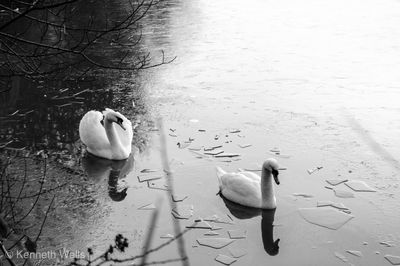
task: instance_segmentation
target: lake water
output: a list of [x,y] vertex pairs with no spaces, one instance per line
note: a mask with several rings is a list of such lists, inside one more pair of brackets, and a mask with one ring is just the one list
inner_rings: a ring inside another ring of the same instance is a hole
[[[216,236],[204,236],[210,230],[192,229],[183,238],[190,265],[223,265],[214,260],[219,254],[231,256],[229,250],[233,248],[245,250],[246,255],[237,259],[234,265],[391,265],[384,255],[400,255],[399,197],[400,147],[400,77],[398,73],[400,66],[400,2],[391,0],[309,1],[236,1],[176,0],[157,4],[143,21],[143,45],[152,52],[156,62],[163,49],[167,57],[178,57],[169,64],[139,73],[140,96],[117,94],[113,99],[112,106],[118,109],[118,101],[124,102],[123,108],[127,112],[131,98],[138,102],[135,112],[141,114],[136,122],[155,121],[158,116],[163,118],[175,193],[188,197],[180,204],[193,205],[193,217],[179,221],[182,228],[193,223],[194,219],[218,215],[231,224],[209,223],[222,227]],[[164,190],[148,188],[147,182],[139,182],[137,177],[142,169],[161,169],[159,131],[148,131],[152,126],[145,127],[148,143],[139,145],[141,152],[136,153],[133,166],[111,166],[121,171],[119,178],[128,188],[126,198],[117,202],[110,199],[107,180],[111,167],[100,168],[94,163],[82,164],[84,170],[99,169],[97,184],[100,193],[97,215],[84,218],[69,233],[68,248],[84,250],[89,246],[98,251],[105,249],[117,233],[121,233],[131,241],[127,256],[140,253],[151,217],[151,210],[139,210],[143,206],[163,199],[151,247],[166,242],[160,236],[174,233],[168,193]],[[249,213],[248,209],[226,203],[215,194],[219,191],[215,165],[230,171],[259,167],[268,157],[275,157],[285,169],[280,172],[281,184],[276,186],[277,208],[275,213]],[[354,217],[335,231],[318,225],[322,223],[318,213],[313,225],[303,218],[299,209],[316,207],[323,201],[343,203]],[[202,238],[229,238],[228,230],[245,230],[247,236],[220,250],[199,245],[196,240]],[[208,147],[220,144],[225,152],[240,153],[239,158],[221,159],[210,156],[202,156],[189,150],[194,147]],[[343,183],[335,186],[326,183],[331,179],[362,180],[377,192],[355,192]],[[174,242],[159,251],[152,253],[148,261],[179,258],[177,246]],[[352,198],[337,197],[331,188],[354,193]],[[278,254],[271,252],[271,240],[280,239]],[[153,182],[163,189],[165,177]],[[177,146],[190,139],[194,139],[187,148]],[[362,256],[352,255],[347,251],[362,251]],[[323,167],[310,174],[307,170]]]

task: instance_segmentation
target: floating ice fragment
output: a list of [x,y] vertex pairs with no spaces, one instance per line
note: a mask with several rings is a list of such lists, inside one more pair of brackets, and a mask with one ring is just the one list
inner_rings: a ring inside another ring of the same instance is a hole
[[330,179],[325,181],[327,182],[327,183],[333,186],[337,186],[336,185],[349,181],[346,179]]
[[190,144],[190,142],[185,142],[181,143],[183,142],[178,142],[177,144],[178,148],[183,149],[189,146]]
[[344,190],[338,189],[333,189],[333,190],[335,194],[335,196],[342,198],[354,198],[354,194],[352,192]]
[[153,182],[157,180],[153,180],[151,181],[147,181],[148,187],[152,189],[156,189],[168,191],[169,190],[167,186],[167,185],[164,184],[160,182]]
[[386,260],[387,260],[393,265],[400,265],[400,256],[388,255],[386,255],[384,256]]
[[212,150],[214,151],[210,151],[204,152],[204,154],[209,155],[213,155],[214,156],[220,154],[224,152],[223,150]]
[[171,239],[175,237],[171,234],[166,234],[161,236],[160,237],[160,238],[165,239]]
[[240,156],[240,154],[234,153],[221,153],[223,154],[219,154],[214,157],[220,158],[229,157],[236,157]]
[[233,129],[228,132],[230,133],[238,133],[242,132],[238,129]]
[[334,252],[335,256],[344,262],[347,262],[348,260],[344,255],[338,252]]
[[180,202],[188,198],[188,196],[178,195],[174,194],[173,196],[172,194],[172,200],[175,202]]
[[317,207],[323,207],[330,206],[336,208],[340,210],[349,210],[345,205],[341,203],[337,203],[329,201],[318,201],[317,203]]
[[189,219],[193,214],[193,206],[191,205],[179,205],[172,209],[172,212],[171,212],[174,217],[178,219]]
[[251,144],[239,144],[237,145],[241,148],[245,148],[250,147],[253,145]]
[[196,147],[189,147],[188,149],[192,151],[199,151],[203,148],[199,146],[194,146]]
[[351,180],[345,183],[345,185],[346,185],[355,191],[360,192],[376,192],[376,190],[371,187],[363,181],[359,180]]
[[169,136],[174,137],[179,137],[177,135],[173,133],[169,133]]
[[220,234],[217,232],[211,231],[207,231],[209,232],[204,233],[204,235],[209,236],[215,236]]
[[236,259],[228,256],[219,254],[215,259],[217,261],[225,265],[230,265],[236,261]]
[[244,249],[236,248],[229,248],[229,253],[233,256],[231,257],[238,258],[243,257],[243,256],[247,254],[247,253]]
[[163,176],[151,175],[139,175],[141,176],[137,176],[139,182],[143,182],[152,180],[161,179],[162,177]]
[[293,193],[293,196],[300,197],[308,198],[312,198],[313,196],[313,195],[305,193]]
[[222,145],[216,145],[214,146],[206,147],[205,146],[204,151],[211,151],[218,148],[222,148]]
[[307,171],[310,175],[314,173],[314,172],[322,169],[324,167],[320,166],[317,166],[319,167],[316,167],[312,169],[308,169]]
[[353,250],[346,250],[346,252],[350,254],[358,257],[362,257],[363,256],[361,251]]
[[222,218],[215,214],[211,216],[209,216],[203,219],[206,221],[217,223],[232,224],[234,224],[232,220],[230,218],[229,220],[225,218]]
[[206,130],[204,129],[200,129],[197,131],[202,132],[206,132]]
[[228,230],[229,237],[232,239],[242,239],[247,237],[247,231],[245,230]]
[[197,123],[200,121],[197,119],[190,119],[189,122],[193,123]]
[[207,229],[211,230],[212,228],[210,224],[209,224],[205,221],[199,221],[192,225],[186,226],[186,228],[199,229]]
[[396,245],[392,242],[394,241],[387,240],[389,241],[382,241],[378,243],[386,247],[392,247]]
[[140,210],[152,210],[156,208],[157,207],[153,204],[155,203],[149,203],[151,204],[147,204],[138,208]]
[[145,169],[147,168],[143,169],[139,172],[144,173],[149,173],[156,172],[159,170],[153,169]]
[[235,241],[236,240],[234,240],[227,238],[200,238],[202,239],[197,239],[197,242],[201,245],[217,249],[223,248],[223,247],[227,246]]
[[301,216],[308,222],[319,226],[328,228],[333,230],[337,230],[353,218],[354,216],[345,213],[336,209],[329,207],[319,207],[315,208],[300,208],[299,211]]

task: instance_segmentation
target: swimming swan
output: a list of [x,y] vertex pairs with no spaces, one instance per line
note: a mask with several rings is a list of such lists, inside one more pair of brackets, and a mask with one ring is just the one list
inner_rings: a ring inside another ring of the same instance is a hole
[[131,152],[131,146],[133,134],[132,125],[130,121],[123,115],[110,109],[106,108],[102,113],[97,111],[90,111],[86,113],[80,121],[79,130],[80,139],[87,147],[88,152],[94,155],[111,160],[122,160],[128,158]]
[[220,193],[226,198],[236,203],[249,207],[265,209],[276,209],[276,201],[272,179],[272,176],[277,184],[280,184],[278,177],[279,174],[278,169],[279,167],[276,159],[270,158],[263,163],[262,170],[262,177],[254,173],[245,171],[233,173],[228,173],[219,167],[217,167],[217,174],[220,185]]

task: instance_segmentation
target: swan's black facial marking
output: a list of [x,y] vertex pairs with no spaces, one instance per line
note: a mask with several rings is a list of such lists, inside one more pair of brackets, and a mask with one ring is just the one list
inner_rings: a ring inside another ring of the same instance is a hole
[[103,127],[104,127],[104,123],[105,117],[103,114],[103,118],[100,122]]
[[117,119],[116,123],[124,130],[126,130],[124,126],[123,125],[123,119],[119,117],[116,116],[116,121]]
[[281,184],[280,183],[278,176],[279,175],[279,171],[275,169],[271,169],[273,170],[271,171],[274,179],[277,185]]

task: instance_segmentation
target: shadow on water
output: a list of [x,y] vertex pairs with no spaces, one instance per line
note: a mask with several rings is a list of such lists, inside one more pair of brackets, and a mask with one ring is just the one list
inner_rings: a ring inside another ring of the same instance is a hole
[[278,255],[279,251],[279,243],[280,239],[274,240],[273,231],[274,225],[274,221],[276,209],[270,210],[264,210],[256,208],[248,207],[235,203],[227,199],[220,193],[220,195],[231,214],[235,217],[239,219],[250,219],[262,215],[261,224],[261,233],[262,237],[263,245],[265,252],[271,256]]

